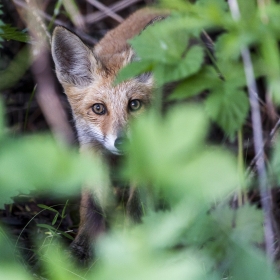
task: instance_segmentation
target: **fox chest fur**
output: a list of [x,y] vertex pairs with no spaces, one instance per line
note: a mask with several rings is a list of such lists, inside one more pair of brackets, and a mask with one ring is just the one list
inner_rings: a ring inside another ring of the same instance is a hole
[[[80,38],[63,27],[56,27],[53,33],[52,42],[52,54],[58,79],[62,85],[70,103],[80,145],[82,151],[97,153],[105,156],[109,154],[118,155],[122,153],[121,147],[124,140],[129,132],[128,121],[141,113],[151,103],[154,84],[152,75],[144,74],[114,86],[114,81],[119,70],[137,58],[133,50],[129,45],[127,41],[140,33],[149,24],[165,16],[162,12],[149,9],[142,9],[132,15],[116,28],[106,34],[104,38],[93,48],[86,46]],[[77,236],[71,246],[74,253],[79,260],[86,261],[91,258],[90,246],[105,229],[106,225],[104,210],[101,204],[92,192],[85,188],[82,192],[82,197],[80,209],[80,224]],[[139,220],[140,206],[135,190],[131,187],[127,193],[126,208],[131,212],[136,213],[136,220]]]

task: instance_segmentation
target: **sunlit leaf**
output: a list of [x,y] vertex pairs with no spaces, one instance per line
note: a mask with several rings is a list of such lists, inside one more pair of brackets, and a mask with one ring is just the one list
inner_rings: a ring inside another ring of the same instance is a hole
[[131,44],[136,53],[140,58],[144,60],[155,61],[160,63],[169,64],[173,64],[180,61],[183,53],[186,49],[188,45],[189,35],[186,31],[178,29],[176,26],[169,24],[168,19],[163,22],[156,23],[152,26],[147,27],[141,34],[130,41]]

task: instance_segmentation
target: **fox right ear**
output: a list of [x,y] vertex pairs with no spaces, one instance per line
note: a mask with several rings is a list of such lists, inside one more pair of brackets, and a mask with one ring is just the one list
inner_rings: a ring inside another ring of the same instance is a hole
[[62,84],[71,84],[77,86],[86,86],[93,81],[93,73],[97,63],[92,51],[84,44],[78,36],[69,31],[63,27],[59,26],[55,28],[52,37],[52,55],[55,65],[57,77]]

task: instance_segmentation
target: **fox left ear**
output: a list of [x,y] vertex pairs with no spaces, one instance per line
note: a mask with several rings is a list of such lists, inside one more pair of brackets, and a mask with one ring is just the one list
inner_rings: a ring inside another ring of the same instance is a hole
[[78,86],[86,86],[92,82],[94,78],[93,73],[97,63],[92,51],[85,45],[79,37],[62,26],[57,26],[54,31],[52,38],[52,53],[53,59],[55,63],[56,73],[59,80],[62,84],[68,84]]

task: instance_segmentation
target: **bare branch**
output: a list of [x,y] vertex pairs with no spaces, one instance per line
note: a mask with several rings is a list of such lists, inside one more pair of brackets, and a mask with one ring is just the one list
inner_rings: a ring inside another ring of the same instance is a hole
[[87,2],[88,2],[94,6],[98,9],[102,11],[108,16],[114,19],[118,22],[120,23],[123,22],[124,19],[120,16],[114,12],[109,8],[102,4],[102,3],[95,0],[87,0]]
[[[57,19],[53,21],[56,25],[60,25],[65,27],[76,34],[86,42],[92,45],[96,44],[98,41],[77,28],[73,28],[66,23],[60,20]],[[37,14],[41,16],[43,18],[49,21],[53,20],[52,19],[52,17],[42,11],[38,9],[34,8]],[[18,0],[13,0],[14,4],[28,11],[28,5],[23,2],[24,1]]]
[[[122,0],[112,5],[107,7],[110,11],[115,12],[121,11],[122,10],[131,5],[141,1],[142,0]],[[86,16],[85,17],[85,21],[90,24],[96,22],[97,22],[108,16],[104,11],[98,11],[100,12],[95,12]]]
[[36,98],[48,124],[55,137],[61,142],[62,141],[69,144],[74,142],[74,134],[68,122],[66,114],[55,89],[55,83],[53,74],[51,69],[50,60],[48,49],[48,40],[45,33],[42,32],[42,25],[45,26],[45,25],[37,11],[33,5],[35,0],[28,0],[28,17],[23,19],[25,20],[29,30],[34,39],[34,44],[30,45],[32,46],[33,63],[32,68],[36,83],[37,83],[37,91]]
[[[256,85],[253,67],[249,50],[248,48],[242,48],[241,51],[241,55],[243,60],[246,79],[248,89],[249,93],[249,97],[251,108],[251,115],[253,127],[254,148],[256,156],[259,152],[260,154],[259,159],[257,163],[257,169],[261,200],[262,205],[265,217],[265,226],[264,228],[265,236],[266,253],[271,262],[274,258],[275,253],[274,242],[273,221],[272,214],[272,202],[271,193],[268,184],[265,162],[264,145],[261,120],[260,108],[258,100],[258,90]],[[240,13],[237,0],[229,0],[228,2],[233,19],[237,21],[240,19]]]

